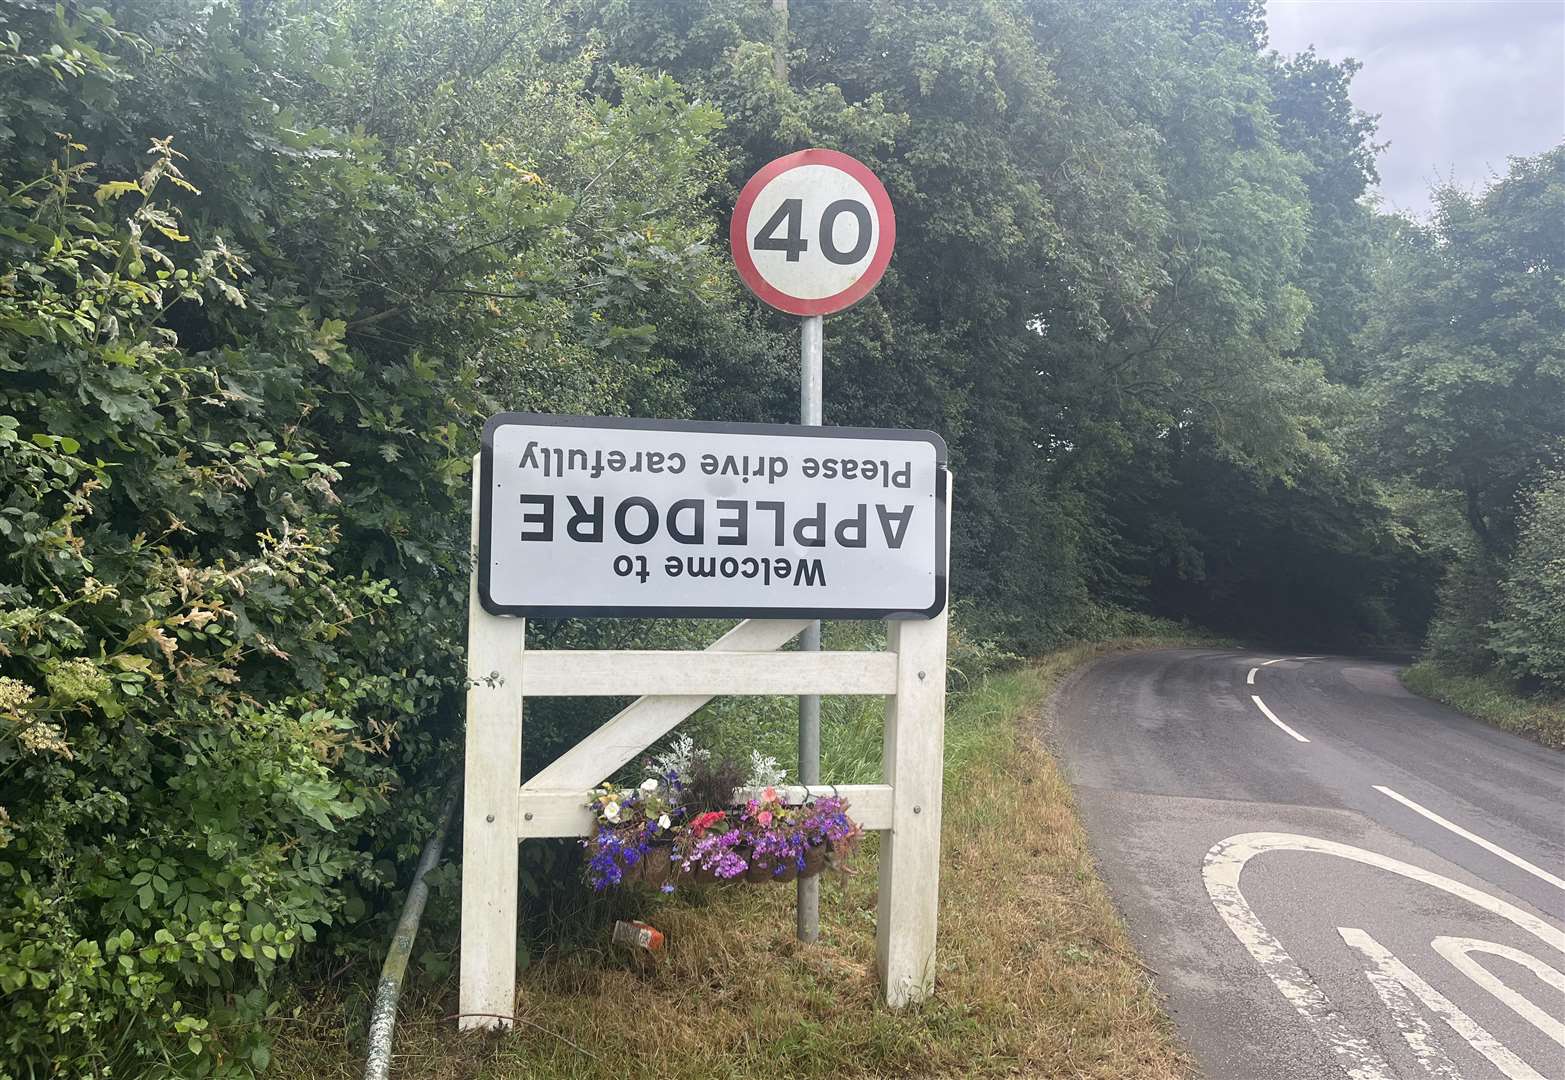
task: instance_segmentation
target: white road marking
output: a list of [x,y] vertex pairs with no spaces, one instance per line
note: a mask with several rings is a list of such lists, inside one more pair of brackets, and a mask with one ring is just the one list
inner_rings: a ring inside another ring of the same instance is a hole
[[1234,835],[1214,845],[1206,855],[1202,872],[1204,883],[1216,910],[1281,993],[1316,1030],[1344,1064],[1351,1080],[1391,1080],[1395,1074],[1371,1044],[1349,1030],[1344,1018],[1258,917],[1238,887],[1242,871],[1250,859],[1265,852],[1284,851],[1330,855],[1388,871],[1446,892],[1505,919],[1565,956],[1565,933],[1541,919],[1505,901],[1460,882],[1362,848],[1299,834],[1260,832]]
[[1480,965],[1470,954],[1475,952],[1498,956],[1531,970],[1540,980],[1565,995],[1565,976],[1548,964],[1526,952],[1501,944],[1468,938],[1438,937],[1431,942],[1432,948],[1471,979],[1553,1041],[1565,1048],[1565,1023],[1551,1016]]
[[[1464,1080],[1455,1065],[1437,1039],[1433,1028],[1409,992],[1409,986],[1396,969],[1401,963],[1360,929],[1338,927],[1338,931],[1348,945],[1365,953],[1372,965],[1364,974],[1399,1028],[1414,1055],[1427,1074],[1447,1080]],[[1373,951],[1354,937],[1359,935],[1378,952]]]
[[1260,666],[1269,666],[1276,663],[1283,662],[1290,658],[1282,657],[1263,662]]
[[1255,677],[1259,667],[1252,667],[1249,671],[1247,677],[1247,685],[1255,685]]
[[1285,732],[1301,743],[1309,743],[1310,740],[1279,719],[1264,703],[1257,695],[1251,695],[1254,703],[1269,720]]
[[[1421,1044],[1427,1055],[1438,1055],[1434,1060],[1443,1060],[1448,1077],[1455,1072],[1450,1060],[1435,1044],[1422,1037],[1416,1040],[1408,1033],[1407,1018],[1400,1010],[1412,1010],[1412,1004],[1404,995],[1388,994],[1384,991],[1395,983],[1416,997],[1423,1006],[1440,1018],[1510,1080],[1546,1080],[1485,1029],[1361,929],[1340,927],[1338,932],[1348,946],[1361,952],[1373,966],[1366,974],[1396,1019],[1416,1054]],[[1420,1061],[1428,1068],[1430,1063],[1420,1054]]]
[[1375,790],[1401,803],[1426,818],[1558,888],[1565,890],[1565,880],[1546,871],[1532,863],[1477,835],[1385,786],[1375,785]]

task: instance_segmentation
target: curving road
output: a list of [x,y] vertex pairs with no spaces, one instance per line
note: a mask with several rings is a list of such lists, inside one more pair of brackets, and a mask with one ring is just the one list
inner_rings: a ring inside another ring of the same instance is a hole
[[1185,1037],[1209,1080],[1457,1080],[1565,1080],[1565,755],[1482,725],[1405,691],[1391,664],[1333,657],[1301,658],[1227,651],[1167,650],[1107,657],[1072,677],[1054,698],[1054,735],[1106,880]]

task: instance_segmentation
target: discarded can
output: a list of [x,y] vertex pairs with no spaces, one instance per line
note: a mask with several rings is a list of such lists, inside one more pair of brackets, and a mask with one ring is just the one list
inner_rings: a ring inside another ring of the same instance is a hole
[[616,921],[612,934],[612,943],[630,948],[639,948],[654,952],[662,949],[665,939],[663,933],[650,925],[640,922]]

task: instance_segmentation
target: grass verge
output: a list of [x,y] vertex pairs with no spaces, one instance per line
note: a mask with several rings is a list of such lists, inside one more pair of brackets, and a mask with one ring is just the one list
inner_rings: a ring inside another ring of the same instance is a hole
[[1525,736],[1554,749],[1565,750],[1565,699],[1521,695],[1512,683],[1497,674],[1467,675],[1449,672],[1426,660],[1415,664],[1401,672],[1402,681],[1411,691],[1445,704],[1502,729]]
[[[515,1033],[503,1038],[458,1037],[454,1029],[455,983],[407,999],[398,1028],[394,1072],[398,1077],[596,1080],[631,1075],[689,1080],[794,1077],[1013,1077],[1172,1080],[1195,1074],[1094,868],[1069,787],[1038,739],[1037,715],[1052,688],[1075,667],[1109,650],[1171,642],[1145,639],[1071,648],[1019,669],[988,677],[953,700],[948,723],[940,938],[936,995],[924,1005],[894,1012],[879,1004],[874,970],[875,850],[873,839],[855,856],[856,874],[823,882],[821,942],[809,947],[794,942],[791,887],[760,886],[697,890],[652,904],[647,917],[669,937],[665,954],[654,958],[608,948],[586,948],[536,962],[522,974]],[[328,1080],[360,1075],[363,1031],[342,1019],[358,1011],[357,1003],[326,995],[273,1048],[274,1071],[283,1076]]]

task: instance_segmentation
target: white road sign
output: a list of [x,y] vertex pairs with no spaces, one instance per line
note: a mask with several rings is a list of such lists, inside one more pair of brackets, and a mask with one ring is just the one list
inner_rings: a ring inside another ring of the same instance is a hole
[[852,305],[875,287],[889,262],[895,242],[895,219],[886,189],[870,169],[848,155],[825,149],[808,149],[776,159],[757,172],[744,187],[737,202],[730,228],[731,251],[742,280],[765,302],[784,311],[805,316],[830,314]]
[[485,610],[495,615],[849,618],[929,618],[941,612],[946,598],[946,451],[941,437],[926,431],[709,423],[508,413],[495,416],[485,426],[481,459],[479,597]]

